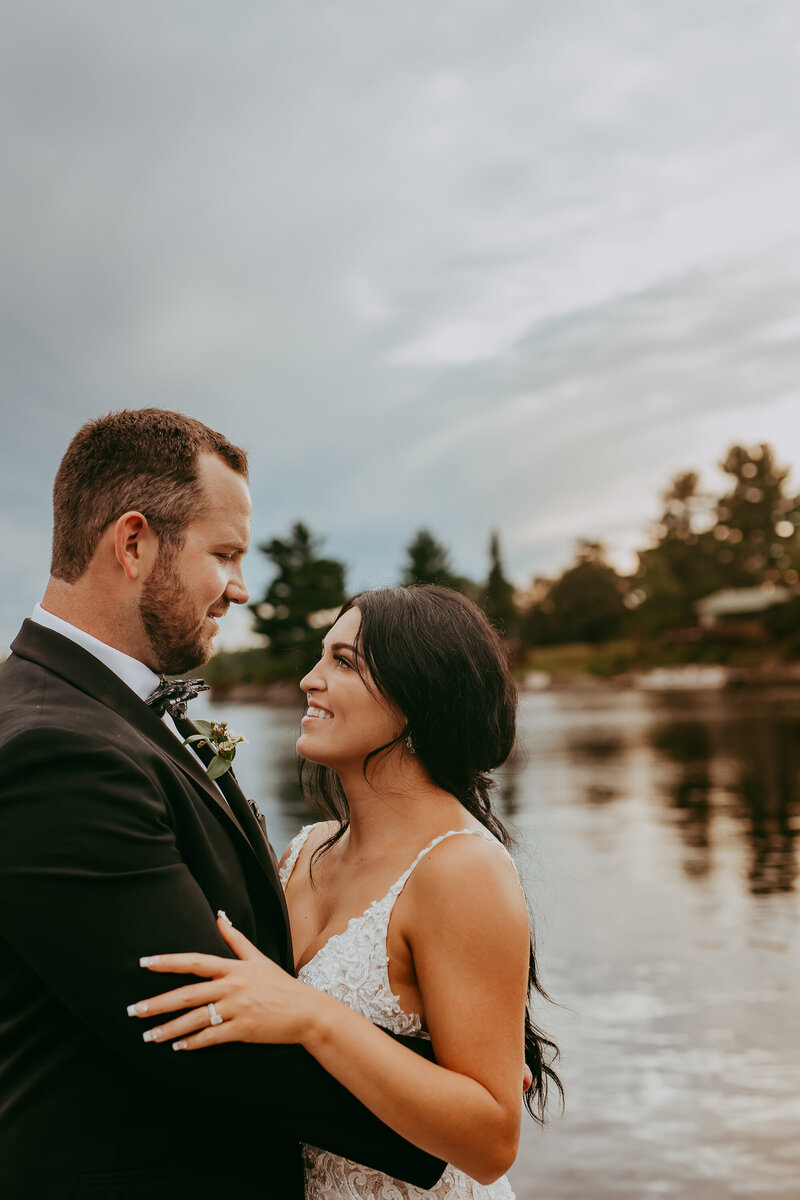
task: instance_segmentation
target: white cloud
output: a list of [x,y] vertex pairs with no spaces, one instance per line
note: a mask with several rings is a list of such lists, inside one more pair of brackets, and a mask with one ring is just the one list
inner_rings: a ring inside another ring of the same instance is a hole
[[[213,0],[187,25],[184,5],[147,0],[126,11],[94,0],[36,6],[11,0],[0,47],[0,144],[3,204],[0,351],[4,424],[0,501],[6,521],[0,551],[7,566],[0,641],[11,637],[46,567],[51,477],[71,433],[83,420],[112,408],[150,404],[179,408],[221,428],[250,449],[258,543],[303,517],[350,566],[352,584],[392,580],[414,529],[427,524],[448,544],[461,571],[483,573],[489,529],[501,529],[510,569],[520,582],[564,564],[578,535],[601,537],[628,554],[658,510],[658,493],[675,471],[694,466],[708,473],[732,440],[772,440],[781,459],[800,464],[797,393],[800,296],[800,175],[795,150],[800,85],[790,33],[797,16],[792,0],[740,0],[734,18],[720,6],[643,6],[635,0],[600,6],[579,0],[548,7],[512,0],[423,6],[419,0],[379,11],[355,0],[332,7],[231,6]],[[255,595],[269,570],[255,550],[248,570]],[[22,552],[12,524],[22,511],[27,532]]]

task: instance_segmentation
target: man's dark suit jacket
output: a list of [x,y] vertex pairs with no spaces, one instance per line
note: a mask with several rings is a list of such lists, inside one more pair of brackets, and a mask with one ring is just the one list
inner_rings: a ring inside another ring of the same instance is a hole
[[126,1005],[187,980],[151,974],[137,966],[141,955],[192,950],[231,957],[215,926],[219,907],[268,956],[292,971],[292,953],[286,910],[272,852],[242,792],[228,775],[221,780],[229,811],[197,761],[140,698],[92,655],[55,632],[26,620],[0,673],[0,1196],[5,1200],[143,1200],[208,1200],[224,1196],[244,1200],[302,1200],[303,1184],[298,1142],[302,1140],[430,1188],[443,1166],[390,1132],[299,1047],[229,1044],[187,1054],[142,1042],[143,1022],[126,1016]]

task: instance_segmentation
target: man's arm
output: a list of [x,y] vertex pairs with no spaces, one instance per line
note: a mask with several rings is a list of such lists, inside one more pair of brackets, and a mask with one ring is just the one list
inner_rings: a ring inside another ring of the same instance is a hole
[[[128,1019],[125,1006],[140,997],[147,983],[137,961],[144,954],[189,950],[231,956],[231,952],[219,935],[210,903],[182,860],[169,815],[169,801],[149,772],[124,748],[102,743],[101,738],[42,729],[27,731],[0,749],[0,926],[4,935],[62,1004],[141,1073],[182,1095],[193,1105],[217,1104],[254,1131],[262,1132],[266,1122],[288,1138],[308,1142],[423,1186],[432,1186],[444,1165],[396,1136],[318,1066],[299,1046],[229,1046],[201,1055],[175,1055],[169,1047],[144,1045],[139,1024]],[[186,978],[168,977],[164,983],[186,983]]]

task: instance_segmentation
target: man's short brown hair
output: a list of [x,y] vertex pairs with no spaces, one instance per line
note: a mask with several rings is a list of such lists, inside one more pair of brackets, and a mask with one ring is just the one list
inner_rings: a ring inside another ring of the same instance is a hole
[[248,479],[247,454],[201,422],[181,414],[155,408],[116,412],[87,423],[76,433],[59,467],[53,488],[54,524],[51,575],[72,584],[84,574],[106,528],[128,510],[141,511],[164,545],[181,546],[188,523],[202,512],[202,496],[197,477],[198,455],[213,452],[242,477]]

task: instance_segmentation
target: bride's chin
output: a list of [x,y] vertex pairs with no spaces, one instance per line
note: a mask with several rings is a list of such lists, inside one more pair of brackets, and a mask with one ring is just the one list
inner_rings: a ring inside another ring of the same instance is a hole
[[297,740],[295,749],[299,757],[310,763],[314,763],[321,766],[329,766],[330,764],[321,760],[319,756],[315,756],[310,750],[302,745],[304,738],[302,734]]

